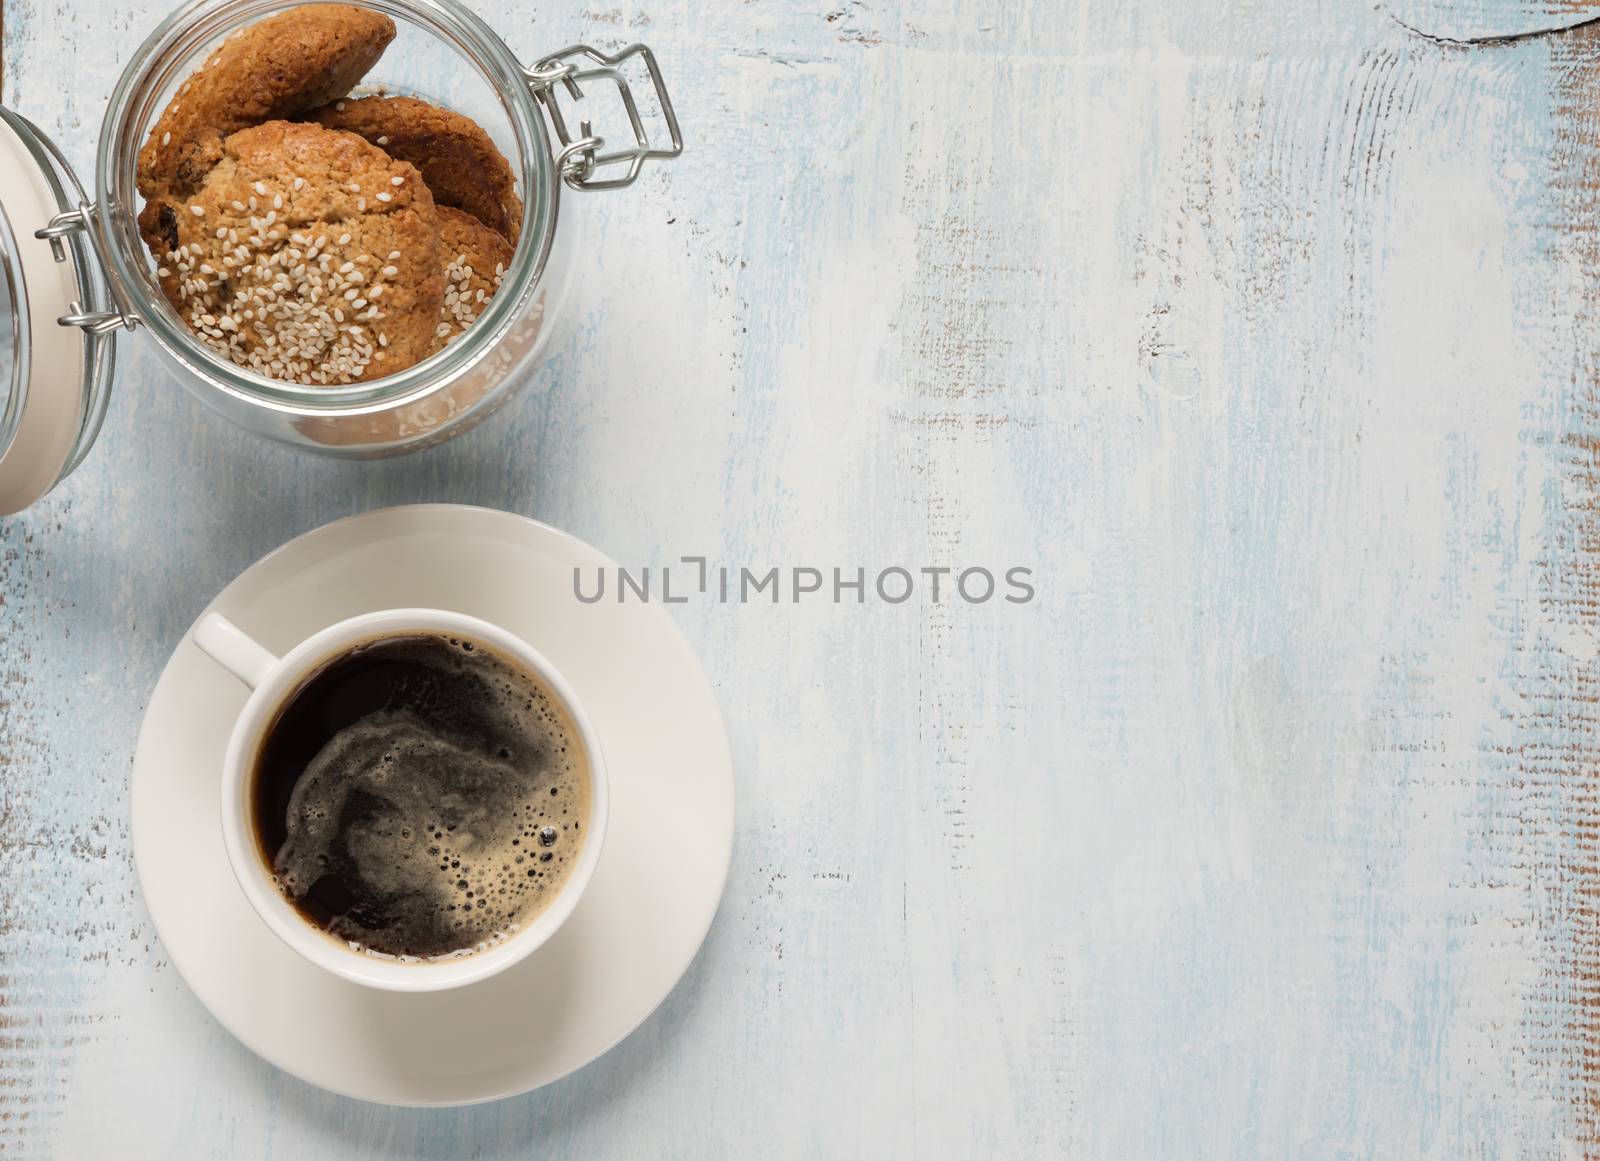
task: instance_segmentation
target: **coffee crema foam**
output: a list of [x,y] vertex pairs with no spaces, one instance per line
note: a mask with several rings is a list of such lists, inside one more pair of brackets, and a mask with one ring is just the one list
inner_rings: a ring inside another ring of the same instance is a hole
[[589,774],[573,724],[562,706],[532,676],[483,645],[461,638],[417,634],[363,644],[326,663],[293,693],[268,731],[257,764],[255,799],[258,840],[278,886],[306,919],[362,951],[406,959],[435,959],[480,951],[524,927],[560,892],[578,858],[589,813]]

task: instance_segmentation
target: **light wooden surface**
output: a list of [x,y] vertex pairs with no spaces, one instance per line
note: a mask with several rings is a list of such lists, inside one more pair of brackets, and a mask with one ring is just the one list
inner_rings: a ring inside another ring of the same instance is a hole
[[[516,0],[484,11],[519,52],[648,39],[667,69],[691,149],[630,192],[584,202],[594,252],[573,328],[530,393],[476,434],[407,461],[352,465],[314,460],[237,433],[164,379],[140,341],[126,342],[106,435],[85,468],[36,511],[0,525],[0,1151],[16,1156],[191,1158],[1598,1158],[1600,1129],[1600,26],[1467,46],[1424,38],[1503,37],[1596,16],[1578,4],[1259,0],[1051,3]],[[1040,591],[1033,604],[686,604],[673,609],[722,692],[742,793],[732,881],[702,957],[661,1012],[612,1054],[549,1090],[477,1110],[404,1113],[327,1097],[261,1064],[208,1019],[169,967],[137,893],[129,853],[126,776],[144,698],[184,626],[230,576],[288,537],[351,511],[416,500],[462,500],[536,514],[635,566],[696,554],[735,566],[1031,565]],[[165,5],[155,0],[4,0],[5,101],[43,124],[86,169],[112,80]]]

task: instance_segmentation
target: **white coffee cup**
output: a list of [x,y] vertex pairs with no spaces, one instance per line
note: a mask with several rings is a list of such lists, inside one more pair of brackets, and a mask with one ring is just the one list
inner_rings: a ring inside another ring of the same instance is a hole
[[[354,983],[387,990],[419,992],[451,988],[482,980],[519,962],[548,940],[573,912],[599,860],[608,818],[607,781],[602,752],[590,721],[562,675],[536,650],[509,632],[480,619],[448,611],[412,608],[387,610],[348,618],[314,634],[278,658],[218,613],[207,614],[194,631],[194,644],[253,689],[232,730],[225,755],[221,790],[223,835],[229,861],[244,893],[267,926],[289,946],[312,963]],[[527,670],[566,708],[586,757],[591,782],[590,815],[578,859],[554,899],[528,924],[467,955],[420,961],[403,961],[355,948],[323,931],[301,916],[272,879],[255,839],[251,797],[252,770],[264,733],[289,695],[320,665],[362,642],[419,632],[459,636],[488,645]]]

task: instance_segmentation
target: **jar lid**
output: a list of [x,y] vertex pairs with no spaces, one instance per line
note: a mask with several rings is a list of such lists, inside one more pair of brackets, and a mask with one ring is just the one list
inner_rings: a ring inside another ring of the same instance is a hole
[[28,120],[0,107],[0,514],[12,514],[30,507],[76,467],[98,433],[111,380],[113,340],[101,324],[106,293],[84,231],[88,222],[81,189],[57,150]]

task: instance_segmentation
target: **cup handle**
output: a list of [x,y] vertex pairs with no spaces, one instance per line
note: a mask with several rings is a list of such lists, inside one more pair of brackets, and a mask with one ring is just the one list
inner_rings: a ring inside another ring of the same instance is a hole
[[252,689],[256,688],[278,662],[278,658],[221,615],[214,612],[206,614],[193,633],[194,642],[202,651]]

